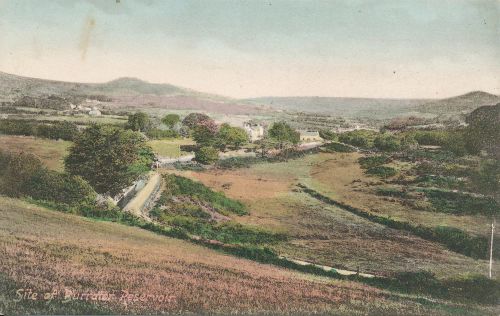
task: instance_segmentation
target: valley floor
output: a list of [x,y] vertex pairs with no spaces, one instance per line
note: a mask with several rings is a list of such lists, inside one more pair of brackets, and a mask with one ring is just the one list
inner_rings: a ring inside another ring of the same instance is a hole
[[[488,219],[479,217],[463,216],[425,212],[403,207],[399,204],[386,201],[370,192],[367,184],[379,180],[364,175],[356,162],[359,154],[335,154],[310,155],[286,162],[257,164],[245,169],[225,170],[213,170],[201,172],[185,171],[176,173],[198,180],[218,191],[222,191],[229,197],[243,201],[249,208],[250,216],[232,216],[235,221],[287,234],[292,239],[272,246],[280,255],[324,265],[331,266],[380,275],[409,271],[431,271],[439,277],[448,277],[466,273],[486,274],[488,265],[487,260],[476,260],[449,250],[440,244],[422,239],[408,232],[389,228],[360,217],[340,208],[321,202],[302,192],[297,185],[303,183],[333,198],[354,206],[363,208],[371,212],[430,226],[446,224],[473,232],[488,233]],[[499,275],[498,264],[494,275]]]

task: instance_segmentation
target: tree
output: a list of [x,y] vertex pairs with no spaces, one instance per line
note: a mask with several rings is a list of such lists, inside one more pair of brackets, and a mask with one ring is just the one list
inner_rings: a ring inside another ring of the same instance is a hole
[[281,150],[289,145],[297,145],[300,141],[300,134],[292,128],[285,122],[281,121],[282,122],[275,122],[271,127],[268,132],[269,137],[275,141],[276,141]]
[[179,115],[175,114],[168,114],[162,118],[162,122],[168,127],[171,129],[179,122],[180,122],[180,118]]
[[202,164],[211,164],[217,161],[218,159],[218,152],[216,148],[205,146],[207,147],[202,147],[195,152],[195,161],[196,161]]
[[211,119],[208,115],[201,113],[191,113],[185,117],[182,122],[184,126],[186,126],[191,129],[193,129],[202,122],[211,120]]
[[219,149],[224,150],[228,146],[238,149],[249,141],[249,137],[244,129],[236,127],[232,127],[228,123],[222,124],[216,136],[216,145]]
[[126,128],[131,130],[134,131],[147,132],[151,127],[151,122],[149,117],[147,113],[141,112],[137,112],[128,116],[128,121],[126,125]]
[[[152,160],[150,154],[144,154],[144,152],[151,152],[151,149],[146,145],[144,136],[139,133],[133,131],[121,129],[117,127],[93,124],[87,128],[75,139],[74,144],[70,147],[69,154],[65,160],[65,167],[68,173],[80,176],[91,184],[95,191],[102,194],[116,195],[124,188],[132,183],[139,173],[149,170]],[[151,159],[144,159],[144,156],[149,156]],[[142,170],[137,163],[143,166]]]
[[216,123],[212,120],[205,120],[198,123],[198,125],[194,127],[193,134],[193,138],[199,146],[204,146],[202,147],[210,146],[214,146],[216,142],[216,138],[218,131],[218,127]]

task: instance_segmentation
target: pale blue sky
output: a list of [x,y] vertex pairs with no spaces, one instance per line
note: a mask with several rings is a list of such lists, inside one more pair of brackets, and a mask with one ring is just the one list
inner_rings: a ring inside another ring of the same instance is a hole
[[500,94],[500,2],[496,0],[473,1],[453,0],[299,1],[215,1],[119,0],[74,1],[70,0],[0,0],[0,71],[45,78],[73,81],[100,82],[123,76],[132,76],[153,82],[163,82],[234,97],[274,95],[303,95],[381,97],[446,97],[477,89]]

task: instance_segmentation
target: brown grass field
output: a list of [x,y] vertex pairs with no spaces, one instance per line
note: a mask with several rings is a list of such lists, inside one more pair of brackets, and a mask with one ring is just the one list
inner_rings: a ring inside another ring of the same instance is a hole
[[[365,314],[442,315],[452,313],[494,314],[492,308],[463,306],[446,302],[430,301],[409,296],[401,296],[352,282],[338,281],[297,273],[292,271],[229,256],[183,241],[161,236],[142,230],[107,222],[98,222],[80,217],[48,210],[13,199],[0,197],[0,290],[0,312],[7,314],[29,314],[50,313],[77,314],[110,312],[115,313],[209,313],[213,314],[242,313],[303,314],[308,313]],[[37,293],[55,292],[52,301],[38,300],[32,301],[24,297],[18,302],[17,289],[29,289]],[[82,293],[116,293],[115,297],[107,296],[107,301],[100,300],[95,296],[81,296]],[[80,294],[79,299],[63,301],[64,290]],[[132,296],[120,296],[125,290]]]
[[53,170],[62,171],[64,167],[63,164],[63,159],[66,154],[71,142],[67,141],[37,138],[30,136],[22,136],[0,135],[0,149],[13,152],[20,152],[22,151],[36,155],[48,168]]
[[[323,194],[334,199],[365,210],[381,215],[389,216],[394,219],[416,223],[431,227],[441,225],[456,227],[469,232],[473,234],[487,236],[490,232],[491,218],[477,215],[473,216],[447,214],[435,212],[429,212],[413,209],[411,207],[402,205],[394,199],[389,199],[376,195],[371,192],[372,185],[380,181],[378,178],[365,175],[357,162],[359,154],[354,153],[352,154],[323,154],[324,159],[314,165],[311,171],[311,186]],[[500,238],[500,232],[497,231],[498,235]]]
[[[320,154],[281,163],[259,164],[247,169],[227,170],[213,170],[202,172],[179,172],[185,176],[196,179],[218,191],[222,191],[230,197],[240,200],[250,207],[250,216],[233,216],[234,220],[244,223],[285,233],[292,237],[289,241],[273,246],[282,255],[325,265],[355,270],[359,267],[361,271],[382,275],[386,275],[394,272],[428,270],[441,277],[465,273],[486,274],[488,263],[484,260],[475,260],[448,250],[439,244],[427,241],[406,232],[388,228],[382,225],[373,223],[341,209],[318,201],[297,190],[296,184],[305,183],[340,200],[356,206],[362,206],[363,202],[370,203],[376,196],[367,193],[363,196],[350,185],[353,180],[363,176],[356,162],[356,155],[332,154]],[[391,210],[391,204],[387,204],[387,208]],[[336,161],[338,165],[333,165],[332,161]]]

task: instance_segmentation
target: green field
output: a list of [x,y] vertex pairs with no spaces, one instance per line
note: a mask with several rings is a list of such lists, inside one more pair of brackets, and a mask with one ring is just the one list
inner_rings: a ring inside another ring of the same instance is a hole
[[196,143],[190,139],[163,139],[161,140],[151,140],[147,142],[152,148],[154,152],[160,156],[167,157],[176,158],[189,153],[181,150],[180,145],[193,145]]

